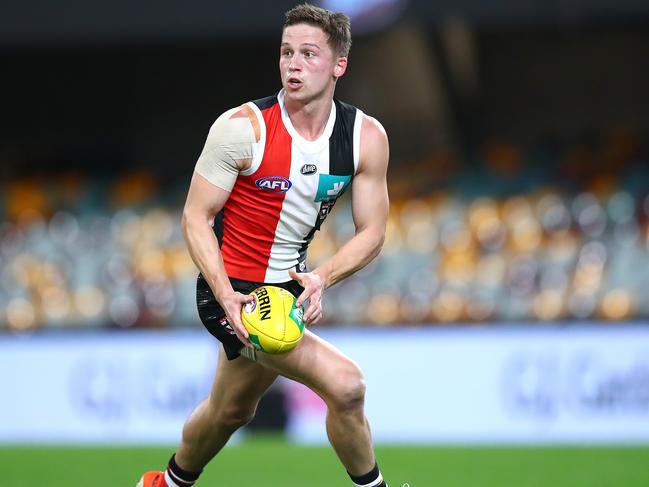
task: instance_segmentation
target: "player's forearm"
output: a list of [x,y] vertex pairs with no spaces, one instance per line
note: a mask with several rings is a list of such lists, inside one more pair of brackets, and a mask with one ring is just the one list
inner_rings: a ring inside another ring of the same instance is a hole
[[330,259],[314,270],[322,278],[325,283],[325,287],[330,287],[358,271],[368,264],[380,253],[385,237],[385,229],[377,227],[369,227],[360,231],[333,255]]
[[220,251],[217,239],[209,221],[201,216],[188,214],[184,214],[182,220],[182,227],[185,240],[191,257],[194,262],[208,283],[218,301],[221,302],[221,296],[226,293],[232,292],[232,288],[228,278]]

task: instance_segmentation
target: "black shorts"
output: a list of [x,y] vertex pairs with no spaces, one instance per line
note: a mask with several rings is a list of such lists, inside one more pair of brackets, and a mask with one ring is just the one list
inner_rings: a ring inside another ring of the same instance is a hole
[[[196,298],[197,306],[199,316],[203,324],[210,333],[222,343],[225,352],[228,359],[232,360],[240,356],[240,351],[244,346],[242,342],[237,337],[225,316],[225,312],[216,299],[211,289],[200,272],[197,279]],[[230,278],[231,284],[234,290],[243,294],[248,294],[258,287],[264,285],[264,283],[254,282]],[[272,283],[272,285],[283,288],[287,290],[296,297],[300,295],[304,289],[297,281],[292,280],[284,283]]]

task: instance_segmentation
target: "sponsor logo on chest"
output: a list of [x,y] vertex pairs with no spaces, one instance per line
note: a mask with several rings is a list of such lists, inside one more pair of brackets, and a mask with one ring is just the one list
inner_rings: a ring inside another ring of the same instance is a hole
[[315,174],[317,171],[317,166],[314,164],[305,164],[301,167],[300,172],[303,175],[308,175]]
[[286,178],[279,176],[266,176],[268,177],[260,178],[255,181],[256,186],[262,190],[274,193],[285,193],[291,188],[292,184],[290,180]]
[[320,174],[318,184],[315,202],[323,202],[334,201],[345,191],[351,180],[351,176]]

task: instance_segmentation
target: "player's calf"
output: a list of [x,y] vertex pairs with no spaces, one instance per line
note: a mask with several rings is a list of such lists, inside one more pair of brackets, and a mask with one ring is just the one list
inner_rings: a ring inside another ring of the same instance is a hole
[[197,471],[203,468],[223,447],[235,431],[249,423],[254,417],[257,405],[225,404],[212,405],[209,400],[201,404],[186,423],[183,429],[182,441],[176,453],[178,462],[185,468],[191,471]]

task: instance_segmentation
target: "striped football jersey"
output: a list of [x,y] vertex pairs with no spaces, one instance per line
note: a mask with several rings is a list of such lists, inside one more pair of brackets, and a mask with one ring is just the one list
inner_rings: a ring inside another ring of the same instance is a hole
[[293,269],[299,272],[305,272],[307,247],[338,199],[349,187],[358,167],[359,159],[362,111],[335,99],[323,134],[317,140],[309,141],[300,136],[292,125],[283,103],[283,91],[276,95],[247,103],[255,114],[260,126],[260,140],[250,168],[240,172],[226,204],[215,220],[214,226],[227,272],[230,277],[257,282],[277,283],[290,280],[288,270]]

